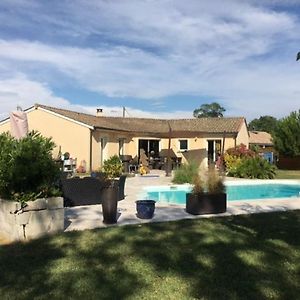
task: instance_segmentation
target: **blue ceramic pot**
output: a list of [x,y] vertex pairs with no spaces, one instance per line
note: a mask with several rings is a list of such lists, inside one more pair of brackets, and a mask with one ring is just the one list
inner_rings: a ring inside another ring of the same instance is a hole
[[137,217],[138,217],[142,219],[151,219],[153,216],[155,208],[155,201],[153,200],[138,200],[136,201]]

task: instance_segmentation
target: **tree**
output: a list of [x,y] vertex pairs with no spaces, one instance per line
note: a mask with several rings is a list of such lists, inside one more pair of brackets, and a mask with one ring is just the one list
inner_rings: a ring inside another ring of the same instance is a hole
[[215,102],[214,102],[210,104],[202,104],[200,108],[194,110],[193,115],[193,116],[197,118],[208,117],[223,117],[223,113],[227,110],[219,104]]
[[269,133],[273,132],[275,130],[277,123],[278,122],[276,118],[271,116],[265,115],[267,116],[261,116],[258,120],[257,118],[251,121],[248,125],[248,129],[250,130],[261,131],[265,131]]
[[300,156],[300,110],[298,111],[292,112],[289,116],[279,120],[275,130],[272,135],[275,149],[281,154],[289,157]]

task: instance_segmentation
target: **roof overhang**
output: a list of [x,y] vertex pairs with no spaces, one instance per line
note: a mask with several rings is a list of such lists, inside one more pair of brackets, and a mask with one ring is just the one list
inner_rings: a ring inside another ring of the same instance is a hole
[[194,131],[175,131],[171,130],[170,132],[157,132],[135,131],[126,131],[110,129],[97,127],[96,130],[102,130],[109,133],[109,132],[113,132],[121,134],[126,134],[130,135],[134,137],[143,137],[164,138],[196,138],[194,137],[201,138],[214,138],[217,136],[221,138],[225,136],[226,138],[230,137],[235,138],[237,135],[237,133],[227,132],[217,132],[213,133]]

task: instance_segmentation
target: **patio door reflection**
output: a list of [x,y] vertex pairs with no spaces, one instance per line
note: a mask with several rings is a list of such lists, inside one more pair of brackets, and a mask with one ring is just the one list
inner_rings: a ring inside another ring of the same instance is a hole
[[207,148],[208,150],[207,154],[208,162],[208,166],[216,165],[215,164],[216,160],[219,154],[220,156],[221,152],[221,140],[207,140],[208,144]]
[[139,139],[138,153],[138,157],[140,154],[140,150],[143,149],[148,158],[153,157],[151,158],[155,158],[159,157],[159,140],[151,139]]

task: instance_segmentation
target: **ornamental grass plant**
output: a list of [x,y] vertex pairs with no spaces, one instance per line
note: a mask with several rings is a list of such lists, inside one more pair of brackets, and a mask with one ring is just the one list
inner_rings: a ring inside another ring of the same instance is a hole
[[214,169],[210,169],[208,172],[207,178],[206,181],[206,189],[207,193],[212,194],[226,193],[225,192],[226,188],[224,184],[224,177],[219,175],[219,173]]
[[176,184],[181,184],[188,183],[193,184],[196,177],[199,176],[199,167],[197,163],[195,162],[190,162],[187,164],[182,164],[179,169],[176,170],[174,174],[174,176],[172,182]]

